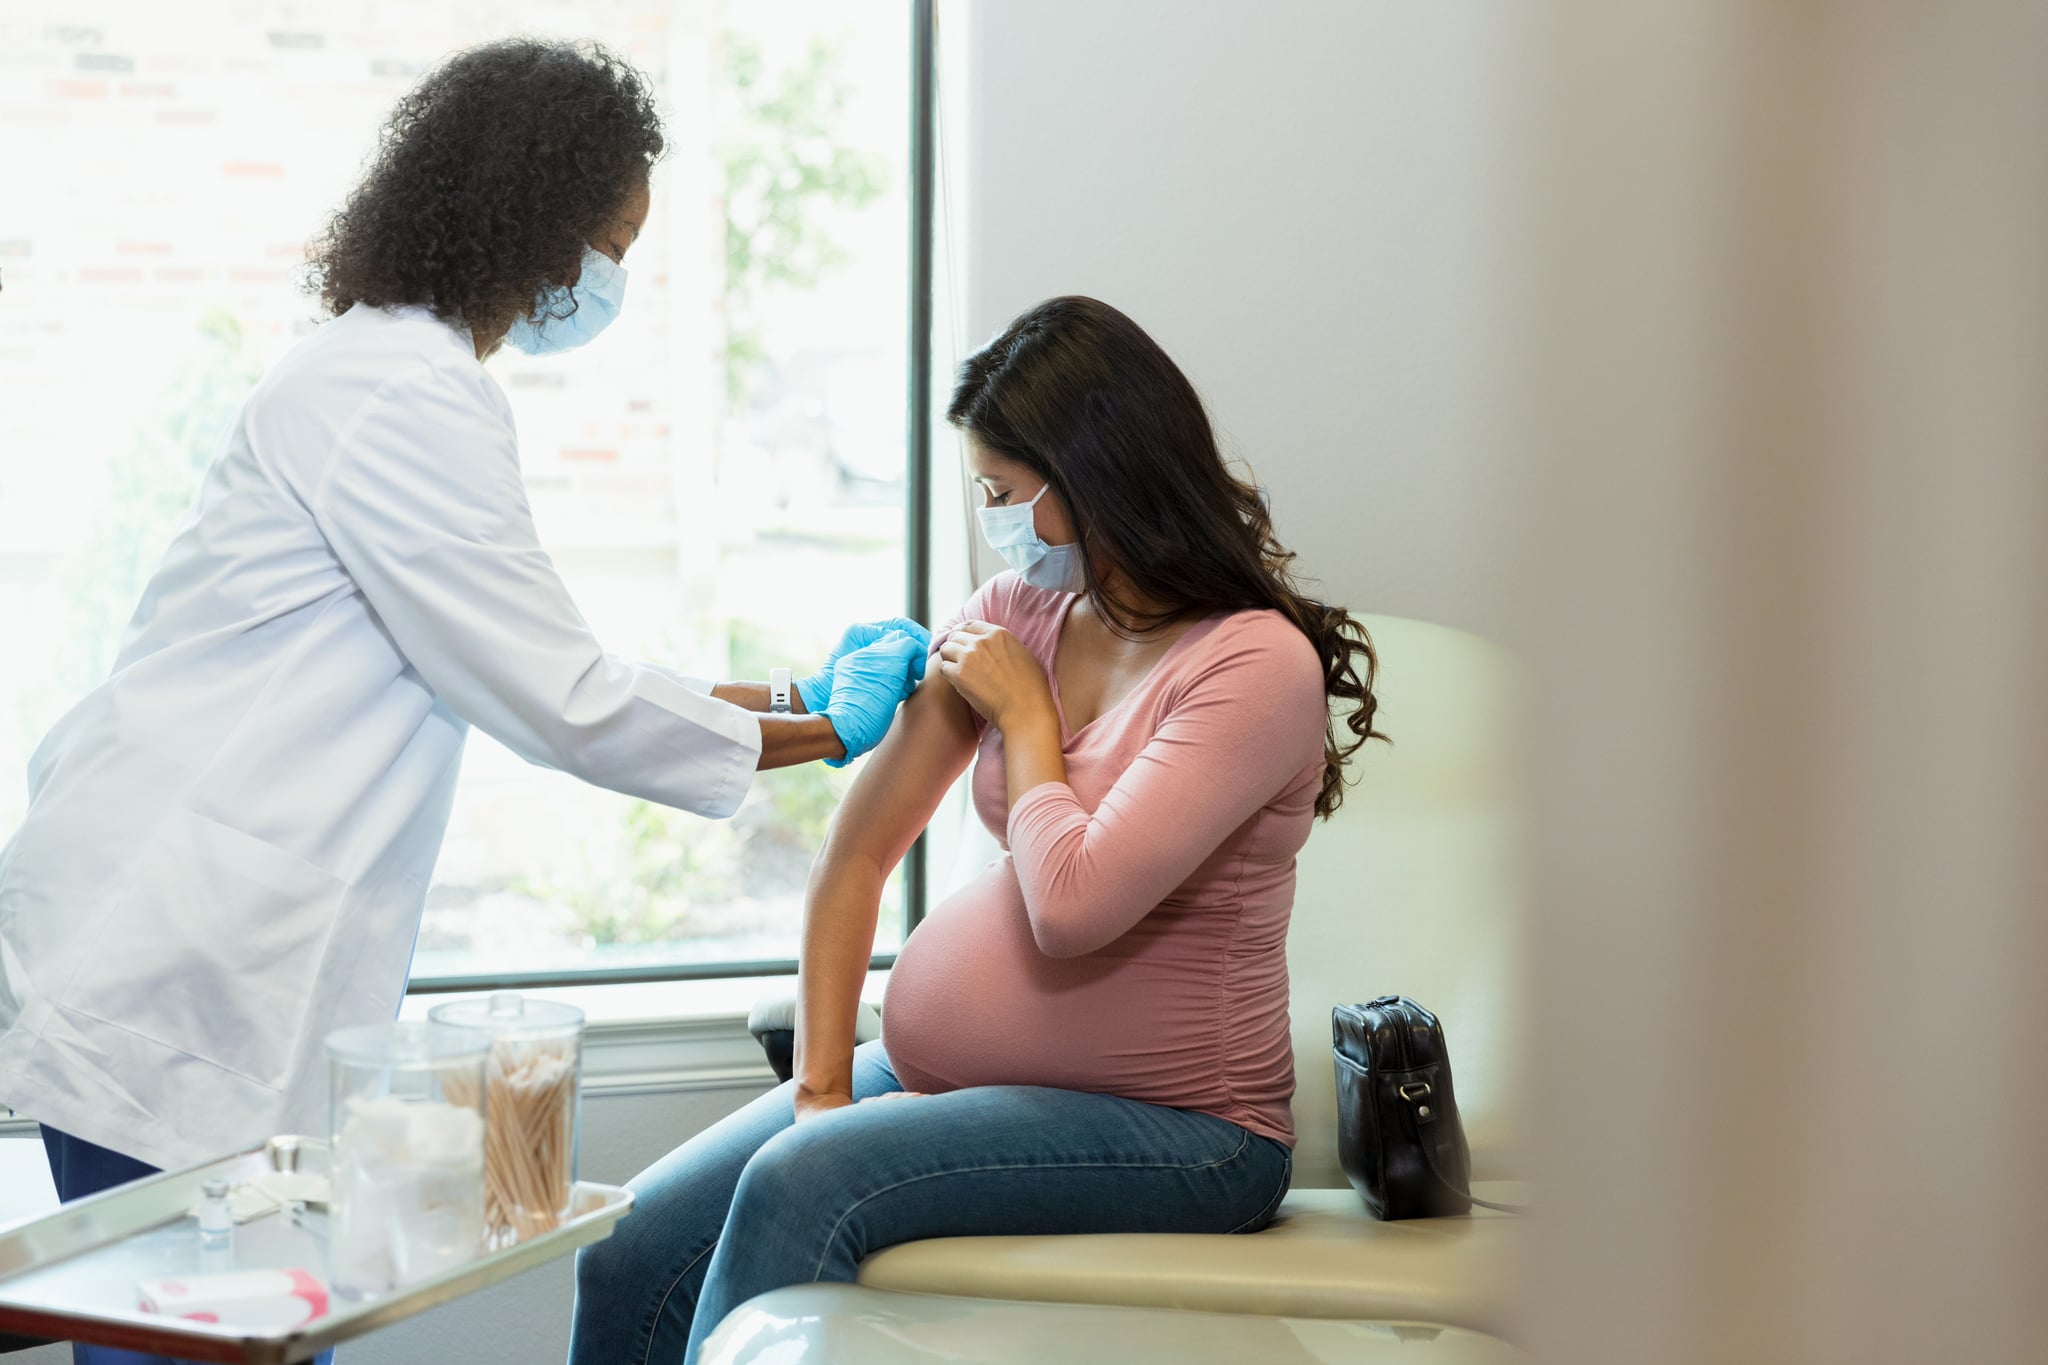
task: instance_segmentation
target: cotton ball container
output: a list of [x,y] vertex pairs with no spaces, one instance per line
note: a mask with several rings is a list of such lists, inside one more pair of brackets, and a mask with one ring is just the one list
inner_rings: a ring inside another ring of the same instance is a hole
[[455,1268],[478,1254],[484,1245],[485,1068],[491,1041],[488,1034],[430,1022],[402,1022],[342,1030],[329,1036],[332,1231],[330,1249],[330,1284],[336,1293],[353,1298],[373,1297]]

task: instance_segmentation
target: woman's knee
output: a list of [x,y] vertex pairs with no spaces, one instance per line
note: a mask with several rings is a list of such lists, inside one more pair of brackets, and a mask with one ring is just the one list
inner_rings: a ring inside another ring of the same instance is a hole
[[749,1204],[765,1202],[776,1208],[804,1207],[810,1199],[829,1193],[835,1183],[840,1161],[828,1130],[835,1126],[830,1117],[785,1129],[763,1144],[746,1163],[735,1191],[734,1212]]
[[707,1230],[714,1241],[717,1229],[696,1226],[697,1220],[684,1216],[689,1210],[669,1207],[658,1189],[636,1192],[636,1207],[615,1225],[611,1236],[582,1248],[575,1259],[578,1293],[615,1293],[620,1286],[646,1281],[672,1261],[685,1244],[704,1241]]
[[575,1260],[576,1289],[579,1298],[587,1300],[594,1296],[600,1296],[631,1280],[631,1272],[622,1248],[609,1238],[586,1246],[578,1251]]
[[900,1161],[906,1145],[899,1130],[893,1137],[882,1132],[875,1107],[856,1105],[785,1130],[763,1145],[746,1164],[735,1193],[732,1215],[736,1221],[767,1217],[781,1223],[821,1216],[834,1217],[878,1188]]

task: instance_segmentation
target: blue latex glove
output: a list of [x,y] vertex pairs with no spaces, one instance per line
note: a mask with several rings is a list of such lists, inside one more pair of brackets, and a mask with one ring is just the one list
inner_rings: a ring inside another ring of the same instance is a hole
[[898,706],[915,686],[915,677],[923,671],[928,652],[928,636],[895,631],[877,641],[842,655],[833,665],[829,698],[820,713],[828,717],[847,752],[842,759],[826,759],[829,766],[842,767],[877,746],[887,734]]
[[[810,676],[797,680],[795,687],[807,712],[820,713],[828,706],[835,664],[847,654],[878,641],[896,631],[920,639],[928,655],[930,646],[930,633],[925,627],[907,618],[897,617],[876,622],[858,623],[847,627],[822,668]],[[911,687],[922,680],[926,666],[925,658],[919,658]]]

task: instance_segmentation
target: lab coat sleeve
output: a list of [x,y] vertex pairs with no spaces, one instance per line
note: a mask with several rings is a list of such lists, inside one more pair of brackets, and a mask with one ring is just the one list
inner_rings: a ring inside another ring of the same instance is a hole
[[610,789],[714,818],[735,813],[758,765],[761,733],[755,716],[708,695],[708,685],[658,668],[613,658],[603,651],[537,540],[508,413],[499,411],[483,375],[454,375],[422,362],[418,373],[387,384],[345,427],[310,508],[327,541],[397,645],[427,684],[454,712],[529,760]]

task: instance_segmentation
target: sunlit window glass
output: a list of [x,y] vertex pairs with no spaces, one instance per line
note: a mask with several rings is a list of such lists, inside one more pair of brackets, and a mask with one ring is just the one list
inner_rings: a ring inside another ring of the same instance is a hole
[[[30,753],[68,707],[105,676],[141,591],[254,381],[321,319],[297,281],[308,243],[350,188],[392,103],[449,52],[509,34],[596,38],[640,67],[656,84],[670,138],[618,321],[592,346],[541,359],[504,351],[489,366],[514,404],[527,483],[544,543],[606,648],[712,678],[762,678],[776,664],[807,672],[848,621],[898,613],[904,606],[909,6],[701,0],[583,0],[579,3],[156,3],[152,0],[15,0],[0,13],[0,621],[0,839],[22,818]],[[722,963],[793,957],[806,869],[851,774],[814,765],[762,775],[736,818],[715,823],[615,795],[529,765],[474,731],[414,960],[415,977]],[[876,950],[900,941],[899,888],[891,884]]]

